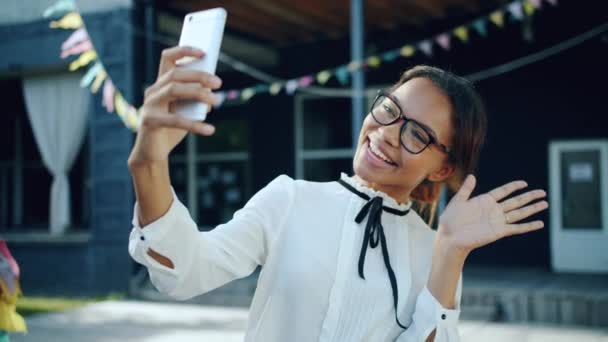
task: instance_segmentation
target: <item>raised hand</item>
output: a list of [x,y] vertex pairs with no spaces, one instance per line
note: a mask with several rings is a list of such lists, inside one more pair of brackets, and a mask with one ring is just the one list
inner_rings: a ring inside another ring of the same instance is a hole
[[521,234],[540,229],[545,225],[542,221],[537,221],[518,223],[528,217],[548,208],[548,204],[545,200],[534,203],[530,203],[547,196],[544,190],[532,190],[511,198],[506,198],[516,191],[527,187],[527,183],[523,181],[516,181],[508,183],[489,192],[476,197],[470,198],[477,182],[473,175],[469,175],[465,180],[462,186],[449,203],[439,219],[438,234],[454,248],[467,254],[474,249],[485,245],[507,236]]
[[133,165],[157,162],[167,159],[170,152],[185,136],[189,132],[207,136],[214,134],[214,127],[207,123],[190,120],[172,113],[171,104],[176,101],[183,100],[197,100],[214,106],[220,98],[210,90],[221,87],[221,81],[217,76],[202,72],[176,66],[176,61],[184,57],[197,58],[204,58],[204,52],[188,47],[179,46],[163,50],[160,62],[158,76],[156,82],[145,91],[144,103],[141,109],[141,123],[139,127],[136,142],[129,159],[129,164]]

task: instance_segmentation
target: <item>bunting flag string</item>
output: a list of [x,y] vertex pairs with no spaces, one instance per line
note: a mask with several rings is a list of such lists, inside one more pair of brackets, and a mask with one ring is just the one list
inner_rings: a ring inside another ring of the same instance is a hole
[[[307,88],[314,84],[325,85],[333,77],[343,86],[348,84],[351,74],[356,71],[379,68],[384,63],[392,62],[399,58],[411,58],[420,50],[428,59],[433,57],[435,43],[445,51],[451,50],[453,46],[452,36],[462,44],[469,44],[473,32],[479,37],[487,39],[489,22],[499,29],[505,28],[507,15],[511,21],[521,21],[527,16],[531,16],[543,8],[543,1],[552,6],[558,6],[558,0],[515,0],[499,8],[488,14],[425,39],[405,44],[400,47],[369,56],[362,60],[356,60],[314,73],[286,80],[282,80],[271,83],[262,83],[241,89],[224,90],[217,93],[221,99],[216,107],[220,107],[227,102],[246,102],[257,95],[267,93],[274,96],[282,92],[291,95],[300,88]],[[69,65],[69,70],[73,71],[83,67],[89,68],[81,80],[80,87],[87,87],[95,94],[102,88],[102,105],[109,112],[115,112],[129,129],[136,130],[139,117],[137,109],[126,101],[124,97],[115,86],[103,65],[86,30],[82,18],[78,12],[73,0],[59,0],[45,11],[43,17],[57,19],[50,22],[50,27],[75,31],[62,43],[60,57],[64,59],[73,56],[77,56]],[[233,64],[247,65],[231,58]]]

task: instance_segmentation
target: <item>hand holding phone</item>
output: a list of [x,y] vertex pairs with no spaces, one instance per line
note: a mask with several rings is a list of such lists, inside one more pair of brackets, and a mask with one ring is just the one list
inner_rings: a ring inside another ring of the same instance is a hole
[[[186,14],[179,42],[179,46],[190,46],[202,50],[206,55],[201,59],[185,58],[180,60],[176,63],[178,67],[187,68],[214,74],[216,70],[219,54],[227,13],[225,9],[221,8],[216,8],[208,10]],[[172,105],[175,113],[192,120],[204,121],[209,110],[207,103],[189,100],[176,102]]]

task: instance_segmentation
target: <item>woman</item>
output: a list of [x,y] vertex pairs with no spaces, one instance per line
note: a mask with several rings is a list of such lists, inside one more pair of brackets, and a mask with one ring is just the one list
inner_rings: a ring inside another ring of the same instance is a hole
[[[175,67],[175,61],[186,56],[202,58],[203,52],[184,47],[176,47],[163,51],[157,81],[146,91],[141,124],[129,161],[137,199],[128,250],[135,260],[148,267],[152,283],[161,291],[177,299],[185,299],[207,292],[232,280],[249,274],[260,264],[262,269],[250,311],[246,341],[457,341],[461,274],[466,257],[471,251],[508,235],[525,233],[543,227],[542,221],[515,223],[546,208],[547,202],[529,203],[546,195],[542,190],[532,191],[507,199],[510,194],[527,186],[523,181],[512,182],[479,196],[470,198],[476,182],[473,173],[485,132],[486,120],[481,102],[470,84],[463,79],[435,68],[418,67],[406,72],[392,90],[379,94],[363,124],[353,162],[354,177],[343,174],[337,182],[319,183],[293,180],[286,176],[279,176],[258,193],[228,222],[209,232],[200,232],[171,189],[167,156],[189,131],[208,137],[215,129],[207,123],[189,121],[171,113],[171,102],[191,98],[215,105],[217,98],[209,89],[218,89],[222,81],[215,76]],[[440,217],[437,232],[433,231],[410,206],[415,201],[432,210],[442,184],[447,182],[461,186]]]

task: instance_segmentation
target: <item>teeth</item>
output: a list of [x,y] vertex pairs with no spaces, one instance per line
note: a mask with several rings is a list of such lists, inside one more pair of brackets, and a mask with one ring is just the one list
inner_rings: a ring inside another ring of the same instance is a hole
[[382,153],[377,147],[377,146],[372,143],[370,139],[369,146],[373,153],[380,157],[384,160],[390,163],[393,163],[393,161],[391,160]]

